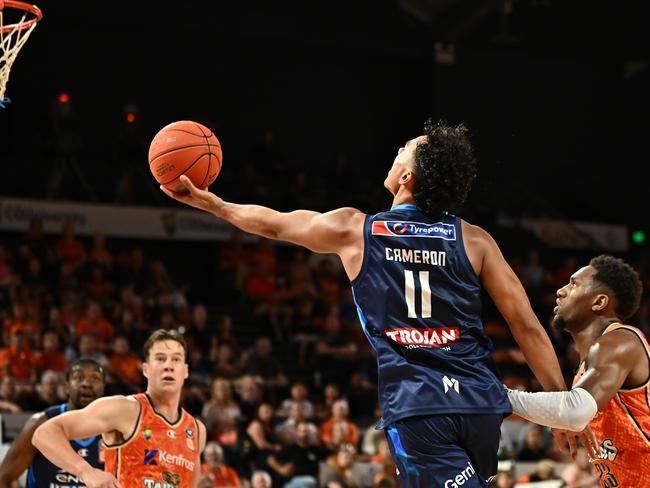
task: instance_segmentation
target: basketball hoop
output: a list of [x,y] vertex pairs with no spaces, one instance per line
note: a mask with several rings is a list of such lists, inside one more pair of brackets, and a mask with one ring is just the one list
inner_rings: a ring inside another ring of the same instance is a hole
[[40,9],[34,5],[16,0],[0,0],[0,107],[4,107],[10,100],[4,97],[11,67],[18,53],[25,43],[38,22],[42,19],[42,13]]

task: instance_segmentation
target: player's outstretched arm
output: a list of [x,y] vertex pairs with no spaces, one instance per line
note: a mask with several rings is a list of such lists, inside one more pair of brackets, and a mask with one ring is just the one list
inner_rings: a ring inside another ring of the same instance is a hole
[[117,481],[111,474],[95,469],[76,452],[68,442],[72,439],[80,439],[117,431],[128,437],[136,422],[140,407],[138,403],[121,396],[99,398],[83,409],[67,412],[48,420],[38,427],[34,433],[32,440],[33,445],[51,462],[62,469],[82,479],[88,488],[107,487],[119,486]]
[[483,285],[509,326],[529,365],[538,380],[547,391],[566,390],[566,386],[558,360],[549,337],[533,311],[523,285],[503,256],[498,246],[492,237],[484,230],[476,226],[468,226],[469,234],[475,244],[483,250],[482,254],[483,258],[480,275]]
[[11,445],[0,465],[0,488],[10,488],[13,481],[17,480],[20,476],[29,466],[32,462],[36,453],[36,449],[32,444],[32,437],[36,429],[47,420],[47,416],[41,412],[33,415],[25,424],[20,432]]
[[186,194],[172,193],[161,185],[161,190],[174,199],[210,213],[229,222],[243,231],[272,239],[288,241],[305,247],[317,253],[331,253],[342,254],[346,248],[363,242],[363,224],[365,215],[358,210],[351,208],[342,208],[325,213],[303,210],[298,210],[291,212],[281,212],[258,205],[243,205],[227,202],[207,190],[196,188],[184,174],[180,180],[190,192]]

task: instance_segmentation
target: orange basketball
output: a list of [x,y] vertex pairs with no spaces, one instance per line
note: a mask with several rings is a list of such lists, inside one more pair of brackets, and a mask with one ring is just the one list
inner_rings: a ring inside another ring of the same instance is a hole
[[197,188],[204,188],[212,184],[220,172],[222,164],[222,152],[220,142],[210,129],[199,123],[192,121],[176,121],[162,128],[155,136],[150,145],[148,155],[149,167],[157,182],[173,192],[183,193],[187,191],[178,178],[185,173]]

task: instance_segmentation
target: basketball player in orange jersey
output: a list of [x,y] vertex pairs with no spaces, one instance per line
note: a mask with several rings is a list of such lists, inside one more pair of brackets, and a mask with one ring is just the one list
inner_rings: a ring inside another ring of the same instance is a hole
[[602,255],[592,259],[589,264],[573,274],[568,284],[558,290],[553,326],[571,333],[579,352],[581,362],[571,391],[530,393],[509,390],[508,394],[515,413],[534,422],[557,428],[580,431],[588,424],[600,442],[600,454],[592,462],[596,469],[602,487],[650,488],[650,346],[645,336],[639,329],[623,323],[638,310],[642,293],[642,284],[636,271],[622,260],[609,256]]
[[[188,376],[185,339],[176,331],[168,331],[161,329],[154,332],[145,343],[143,373],[148,380],[146,392],[131,396],[115,396],[98,399],[82,409],[62,414],[45,422],[35,431],[32,442],[52,463],[82,479],[88,488],[136,487],[141,488],[188,488],[197,486],[200,474],[200,455],[206,440],[205,426],[180,407],[180,399],[184,381]],[[93,468],[70,447],[69,439],[86,438],[101,434],[105,445],[105,471]]]
[[247,232],[304,246],[314,252],[338,254],[351,283],[361,325],[378,358],[378,393],[383,416],[377,428],[385,429],[402,488],[444,486],[485,487],[487,478],[496,474],[498,444],[503,416],[512,412],[506,392],[491,366],[491,343],[481,323],[481,287],[485,288],[508,323],[536,377],[548,391],[566,388],[550,339],[533,312],[522,285],[488,232],[452,214],[465,200],[476,173],[476,162],[466,128],[440,122],[425,124],[423,134],[407,142],[396,155],[383,185],[394,196],[391,209],[371,216],[352,208],[342,208],[325,213],[303,210],[285,213],[257,205],[241,205],[227,202],[212,193],[195,187],[187,177],[181,177],[182,184],[190,191],[186,194],[173,193],[161,186],[166,195],[219,217]]

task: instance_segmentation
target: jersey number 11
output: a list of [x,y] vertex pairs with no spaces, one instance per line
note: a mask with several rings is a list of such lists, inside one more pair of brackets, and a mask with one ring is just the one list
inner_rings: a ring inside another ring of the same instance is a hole
[[[429,282],[429,271],[419,271],[418,275],[421,292],[421,318],[431,318],[431,292]],[[415,299],[415,279],[414,272],[410,270],[404,270],[405,276],[405,298],[407,306],[408,316],[410,318],[417,318]]]

